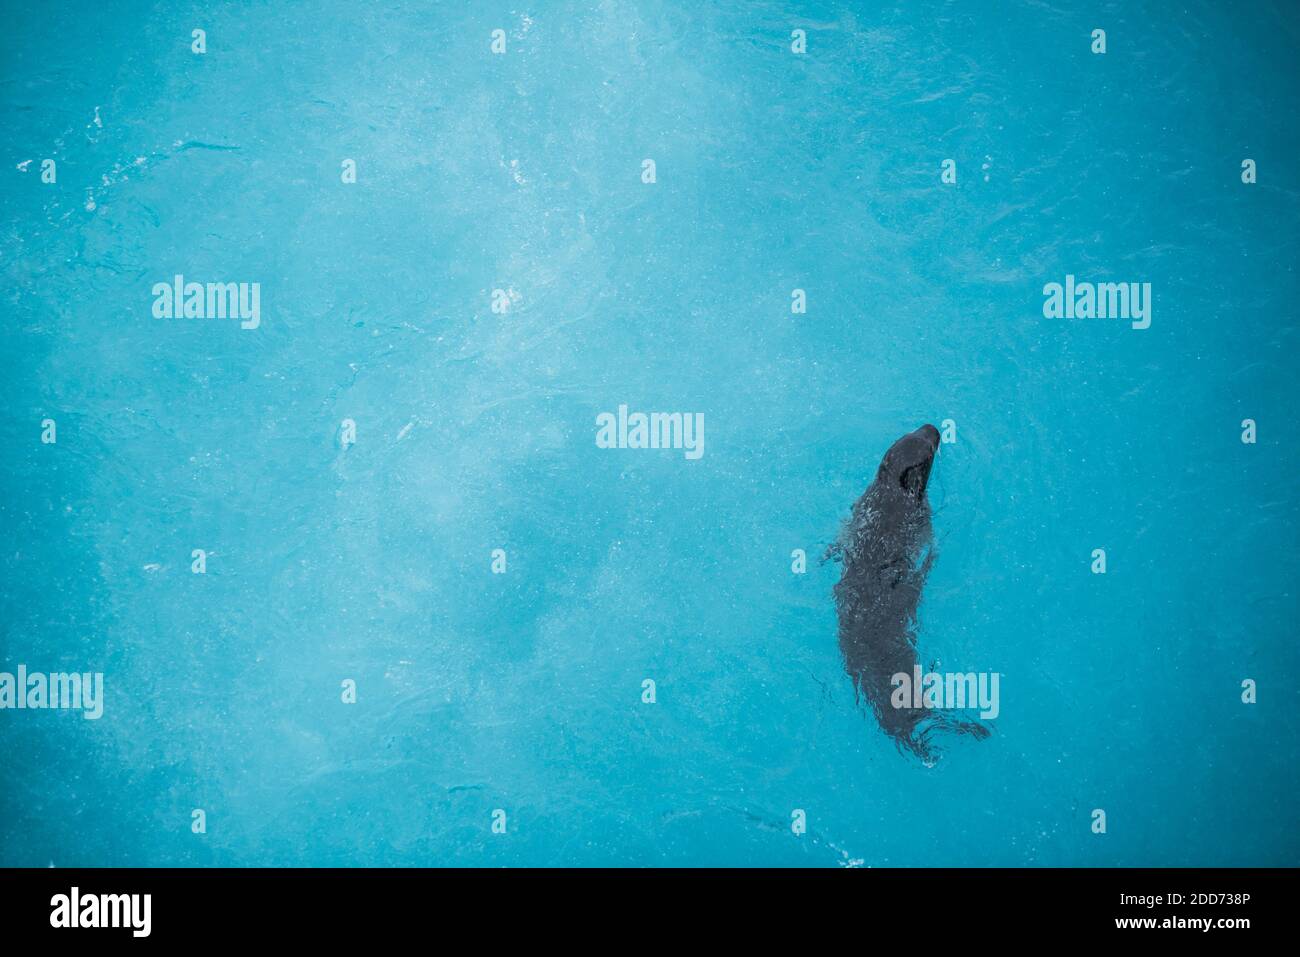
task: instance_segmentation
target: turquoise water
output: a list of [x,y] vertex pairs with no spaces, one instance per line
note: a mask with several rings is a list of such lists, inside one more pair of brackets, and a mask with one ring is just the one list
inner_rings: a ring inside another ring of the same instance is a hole
[[[0,865],[1297,865],[1297,676],[1296,315],[1300,196],[1294,184],[1297,16],[1289,4],[1001,4],[610,3],[304,3],[8,4],[2,50],[4,351],[0,354],[0,670],[103,672],[103,718],[62,710],[0,710]],[[938,551],[920,613],[924,662],[1001,674],[1001,710],[989,741],[955,740],[934,768],[902,755],[855,702],[836,645],[835,565],[817,562],[896,437],[948,419],[957,439],[942,446],[929,485]],[[595,416],[618,408],[704,413],[705,452],[597,448]],[[1151,322],[1044,318],[1044,285],[1066,278],[1151,284]],[[260,284],[260,322],[154,317],[154,286],[174,278]]]

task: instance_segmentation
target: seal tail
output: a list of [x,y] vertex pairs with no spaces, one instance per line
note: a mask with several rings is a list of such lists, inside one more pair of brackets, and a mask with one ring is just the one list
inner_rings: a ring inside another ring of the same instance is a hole
[[939,712],[930,715],[915,727],[912,734],[906,743],[909,748],[928,765],[933,766],[942,752],[936,737],[940,735],[967,735],[977,740],[985,740],[991,736],[991,728],[981,722],[960,718],[950,713]]

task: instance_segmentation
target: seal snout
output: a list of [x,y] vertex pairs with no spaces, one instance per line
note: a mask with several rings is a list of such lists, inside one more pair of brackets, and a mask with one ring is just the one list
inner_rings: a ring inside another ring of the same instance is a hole
[[940,432],[932,425],[926,424],[898,440],[890,450],[882,464],[882,473],[890,475],[905,492],[918,499],[924,496],[934,458],[940,443]]

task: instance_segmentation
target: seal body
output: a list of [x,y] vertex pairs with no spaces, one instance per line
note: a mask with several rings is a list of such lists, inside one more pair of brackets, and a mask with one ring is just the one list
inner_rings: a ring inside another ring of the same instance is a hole
[[939,756],[932,737],[935,731],[952,731],[986,738],[989,731],[977,722],[963,721],[946,712],[895,706],[891,698],[895,688],[893,677],[898,674],[912,675],[918,663],[916,633],[918,606],[934,554],[927,486],[940,438],[937,429],[927,424],[896,441],[884,456],[874,481],[856,503],[839,539],[827,555],[842,561],[841,577],[833,591],[838,614],[840,651],[859,702],[865,704],[898,747],[932,764]]

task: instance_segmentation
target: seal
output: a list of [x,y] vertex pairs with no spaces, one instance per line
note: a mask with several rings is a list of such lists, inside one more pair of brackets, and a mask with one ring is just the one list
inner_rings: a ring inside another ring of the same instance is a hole
[[949,712],[897,706],[891,701],[895,674],[913,675],[919,669],[916,635],[918,605],[935,554],[927,487],[941,435],[934,426],[927,424],[897,440],[885,454],[872,484],[856,502],[837,542],[829,548],[826,558],[841,561],[841,576],[833,591],[838,615],[840,649],[859,704],[865,703],[897,747],[932,765],[939,756],[934,734],[941,731],[987,738],[990,731],[978,722],[964,720]]

